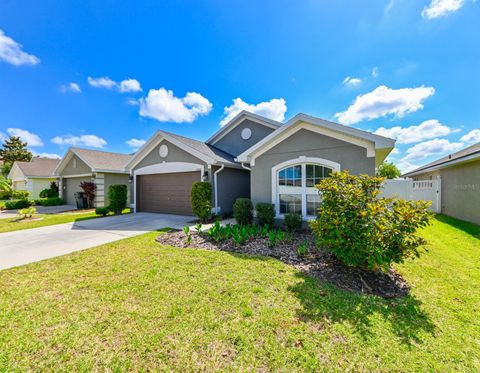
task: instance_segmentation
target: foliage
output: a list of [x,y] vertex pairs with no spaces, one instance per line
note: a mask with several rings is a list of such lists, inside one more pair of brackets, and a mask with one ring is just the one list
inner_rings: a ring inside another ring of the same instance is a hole
[[394,179],[400,176],[401,174],[400,170],[399,170],[393,162],[384,161],[378,168],[377,175],[377,176],[382,177],[389,179]]
[[11,198],[14,199],[28,199],[29,195],[29,192],[26,190],[13,190],[11,194]]
[[6,200],[10,199],[12,194],[11,195],[11,191],[4,191],[0,190],[0,200]]
[[297,213],[289,213],[285,215],[284,220],[285,229],[289,232],[292,233],[297,231],[301,229],[303,220],[301,215]]
[[379,198],[380,188],[384,179],[379,177],[371,177],[367,175],[355,176],[345,172],[335,173],[329,178],[323,180],[317,185],[322,194],[322,204],[319,209],[317,219],[309,224],[315,234],[319,244],[326,249],[334,253],[344,264],[372,270],[385,270],[393,263],[402,263],[407,257],[418,257],[420,253],[419,248],[425,241],[416,234],[418,228],[428,226],[431,215],[427,210],[430,202],[420,201],[410,201]]
[[33,215],[37,213],[37,211],[35,207],[28,207],[26,208],[21,209],[17,212],[21,217],[23,219],[32,218],[33,216]]
[[14,200],[6,201],[5,204],[5,208],[8,210],[21,209],[26,208],[30,206],[30,202],[26,199],[17,199],[19,200]]
[[25,161],[30,162],[33,156],[31,152],[27,148],[27,143],[22,141],[19,137],[15,136],[11,136],[5,140],[0,150],[0,159],[4,161],[2,168],[2,175],[7,176],[12,166],[15,161]]
[[41,198],[34,200],[35,205],[48,206],[55,206],[62,205],[64,204],[64,200],[58,197],[52,197],[48,198]]
[[92,208],[93,206],[95,196],[95,192],[97,188],[96,184],[93,182],[89,182],[85,181],[80,183],[80,186],[84,193],[87,200],[87,208]]
[[261,202],[256,204],[256,213],[257,221],[259,225],[264,226],[266,225],[273,228],[275,216],[275,209],[273,204],[269,203],[261,203]]
[[184,226],[183,229],[184,234],[186,235],[186,239],[187,243],[190,243],[192,241],[192,237],[190,231],[190,227],[188,226]]
[[210,182],[196,182],[192,184],[191,197],[191,204],[193,213],[199,218],[201,222],[206,222],[211,213],[212,203],[211,205],[212,197],[212,186]]
[[297,254],[300,256],[305,256],[308,251],[308,240],[304,240],[297,248]]
[[237,224],[242,225],[248,225],[252,224],[253,218],[253,205],[250,199],[246,198],[237,198],[234,204],[233,209],[233,214]]
[[104,216],[105,217],[110,211],[111,210],[107,207],[97,207],[95,210],[95,214],[98,215]]
[[59,195],[59,190],[58,185],[56,182],[52,181],[49,188],[47,189],[42,190],[39,194],[39,197],[42,198],[47,198],[58,197]]
[[202,224],[200,223],[196,223],[194,227],[198,234],[199,233],[200,233],[202,229]]
[[12,181],[9,179],[5,177],[0,175],[0,192],[4,192],[11,193],[12,191]]
[[116,215],[121,214],[122,210],[126,208],[127,204],[128,189],[127,185],[120,184],[118,185],[110,185],[108,189],[109,209]]

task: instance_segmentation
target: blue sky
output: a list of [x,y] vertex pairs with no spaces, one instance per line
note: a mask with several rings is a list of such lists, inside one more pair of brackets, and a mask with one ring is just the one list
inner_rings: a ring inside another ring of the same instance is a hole
[[301,112],[398,138],[397,150],[390,157],[406,170],[480,140],[480,22],[480,3],[472,0],[228,1],[47,1],[37,2],[17,0],[0,2],[0,137],[15,133],[28,140],[35,154],[63,154],[69,145],[88,146],[111,151],[130,152],[158,128],[202,140],[206,139],[239,110],[246,109],[283,121]]

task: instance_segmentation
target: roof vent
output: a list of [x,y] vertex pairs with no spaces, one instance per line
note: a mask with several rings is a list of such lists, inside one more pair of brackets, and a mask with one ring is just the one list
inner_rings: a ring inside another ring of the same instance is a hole
[[448,157],[450,160],[452,156],[450,153]]

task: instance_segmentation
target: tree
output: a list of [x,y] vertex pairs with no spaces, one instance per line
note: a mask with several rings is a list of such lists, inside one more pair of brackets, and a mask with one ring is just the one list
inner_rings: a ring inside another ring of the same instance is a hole
[[394,179],[400,176],[401,174],[400,170],[391,162],[384,161],[379,167],[378,169],[377,176],[383,177],[389,179]]
[[2,172],[5,177],[9,173],[12,166],[15,161],[31,161],[33,156],[31,152],[27,149],[27,143],[22,141],[19,137],[15,136],[11,136],[7,139],[5,139],[1,149],[0,147],[0,160],[4,161],[2,168]]
[[85,194],[85,196],[87,200],[87,208],[93,208],[94,200],[95,196],[95,192],[97,188],[96,184],[92,182],[86,182],[81,182],[80,185],[81,188]]

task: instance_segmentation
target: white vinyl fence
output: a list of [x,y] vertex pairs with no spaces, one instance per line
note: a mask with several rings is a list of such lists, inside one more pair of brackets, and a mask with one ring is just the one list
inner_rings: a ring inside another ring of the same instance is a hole
[[430,209],[432,212],[441,213],[441,179],[436,179],[434,180],[425,180],[421,181],[405,180],[387,180],[384,182],[381,196],[389,198],[397,198],[409,200],[424,200],[432,202]]

